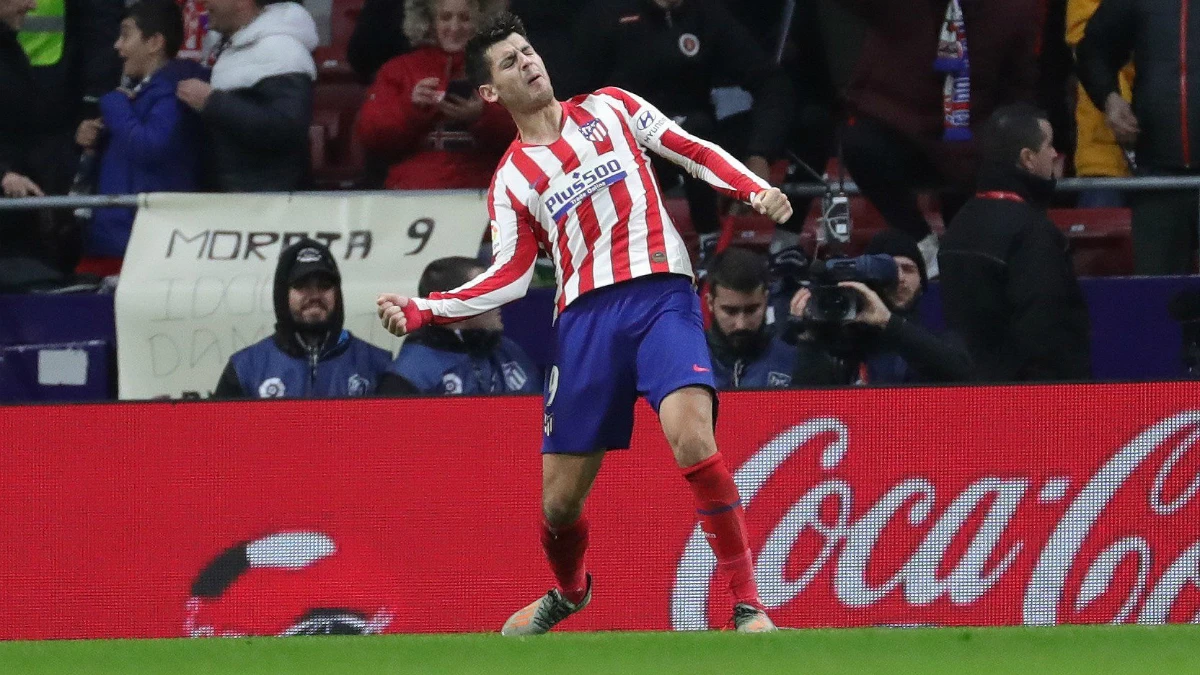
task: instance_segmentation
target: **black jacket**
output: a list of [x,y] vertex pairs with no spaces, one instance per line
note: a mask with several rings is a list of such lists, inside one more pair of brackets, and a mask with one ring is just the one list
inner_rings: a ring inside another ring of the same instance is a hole
[[1188,0],[1104,0],[1088,23],[1084,38],[1077,47],[1078,76],[1089,96],[1099,109],[1103,111],[1109,94],[1118,91],[1117,73],[1132,57],[1136,72],[1133,93],[1133,107],[1141,129],[1135,149],[1139,168],[1174,170],[1194,167],[1200,155],[1200,6],[1194,6],[1186,13],[1187,23],[1183,23]]
[[[73,117],[66,107],[60,90],[47,90],[43,78],[36,77],[14,32],[5,24],[0,23],[0,176],[12,171],[30,178],[47,194],[66,194],[78,162],[78,149],[74,143]],[[65,270],[74,266],[75,249],[78,239],[74,224],[61,216],[51,221],[46,212],[0,211],[0,259],[0,286],[10,291],[59,276],[49,266]],[[42,261],[28,269],[18,267],[11,258],[33,258]]]
[[979,179],[979,191],[1012,194],[1024,200],[978,197],[967,202],[954,219],[942,241],[939,258],[945,315],[949,326],[964,338],[983,380],[995,382],[1090,379],[1089,319],[1083,295],[1072,268],[1065,237],[1046,216],[1046,205],[1054,189],[1053,182],[1014,168],[985,168]]
[[201,114],[209,134],[208,161],[214,189],[223,192],[293,191],[304,187],[309,173],[309,127],[312,118],[313,82],[307,74],[297,73],[268,77],[248,88],[213,92]]
[[112,46],[117,36],[124,6],[120,0],[67,0],[65,7],[65,32],[62,57],[56,65],[32,67],[12,30],[5,24],[0,24],[0,172],[13,171],[27,175],[49,193],[62,193],[66,191],[78,157],[73,141],[76,128],[83,117],[98,117],[95,101],[119,84],[121,64]]
[[664,10],[650,0],[600,0],[579,15],[574,32],[576,47],[575,67],[568,73],[549,73],[559,96],[586,93],[604,86],[618,86],[638,94],[670,116],[699,114],[714,115],[710,94],[714,86],[731,83],[739,85],[754,95],[753,129],[746,143],[746,154],[776,157],[782,150],[790,128],[795,103],[793,89],[786,75],[762,50],[746,28],[736,21],[720,0],[686,0],[676,9]]
[[67,111],[61,92],[48,91],[35,75],[23,50],[16,38],[16,34],[5,24],[0,24],[0,174],[12,171],[26,175],[43,187],[48,193],[65,191],[64,178],[69,182],[70,175],[64,176],[60,154],[63,144],[59,141],[66,131],[73,140],[74,117]]
[[[796,367],[793,378],[793,386],[832,386],[862,383],[873,384],[946,383],[968,381],[974,377],[974,367],[968,351],[956,338],[938,335],[918,323],[915,311],[904,312],[896,310],[882,330],[858,324],[854,324],[829,332],[809,331],[798,341]],[[862,381],[864,366],[866,381]]]
[[412,49],[403,27],[405,13],[404,0],[365,0],[356,21],[354,29],[347,46],[347,61],[364,82],[369,83],[373,81],[378,70],[389,60]]

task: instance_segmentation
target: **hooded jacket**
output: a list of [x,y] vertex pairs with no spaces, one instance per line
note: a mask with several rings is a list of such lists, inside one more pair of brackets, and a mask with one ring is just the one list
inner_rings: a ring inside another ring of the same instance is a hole
[[[275,274],[273,299],[277,322],[274,334],[234,354],[230,359],[213,394],[216,398],[305,398],[366,396],[376,393],[380,377],[392,359],[388,352],[351,335],[349,331],[343,329],[344,305],[337,266],[328,248],[312,239],[303,239],[282,250]],[[290,311],[288,298],[293,268],[299,264],[330,274],[336,279],[336,298],[334,310],[321,331],[303,333],[299,331]]]
[[[200,182],[200,146],[203,132],[199,117],[175,96],[178,82],[190,78],[207,79],[207,70],[192,61],[174,59],[154,73],[138,87],[132,99],[121,91],[111,91],[100,99],[99,107],[107,132],[107,140],[101,149],[97,194],[133,194],[147,192],[182,192],[198,190]],[[97,209],[94,214],[86,239],[85,255],[122,257],[128,242],[134,217],[134,209]]]
[[447,75],[454,79],[464,77],[464,54],[447,54],[438,47],[428,46],[390,60],[379,71],[361,108],[357,129],[364,147],[391,164],[385,184],[389,189],[483,189],[489,185],[497,164],[516,135],[516,128],[508,112],[498,104],[484,102],[482,115],[471,125],[462,125],[445,119],[434,106],[418,106],[412,102],[412,93],[417,82],[430,77],[438,77],[445,87]]
[[979,191],[1013,194],[1017,199],[976,197],[965,204],[948,228],[938,256],[945,314],[949,326],[964,339],[983,381],[999,382],[1090,379],[1090,342],[1088,313],[1080,287],[1073,271],[1065,237],[1045,214],[1055,183],[1014,167],[985,167],[979,179]]
[[225,41],[212,71],[211,83],[214,90],[201,114],[211,139],[208,157],[215,189],[219,191],[292,191],[302,187],[309,172],[309,127],[312,119],[313,89],[317,71],[310,52],[318,45],[316,26],[309,12],[293,1],[267,5],[255,19]]
[[542,373],[519,345],[502,335],[478,330],[460,331],[451,327],[429,326],[416,332],[406,340],[393,363],[388,368],[380,388],[380,394],[439,395],[470,395],[516,393],[541,393],[543,386]]

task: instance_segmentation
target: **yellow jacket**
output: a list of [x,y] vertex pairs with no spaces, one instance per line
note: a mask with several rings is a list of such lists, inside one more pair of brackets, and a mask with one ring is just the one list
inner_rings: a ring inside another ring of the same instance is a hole
[[[1076,174],[1080,176],[1129,176],[1130,171],[1127,161],[1106,122],[1104,113],[1096,108],[1081,86],[1077,84],[1077,100],[1075,113],[1077,128],[1077,139],[1075,157]],[[1100,0],[1068,0],[1065,40],[1073,50],[1083,38],[1087,22],[1100,4]],[[1119,74],[1121,96],[1132,102],[1132,89],[1134,70],[1132,64],[1127,64]]]

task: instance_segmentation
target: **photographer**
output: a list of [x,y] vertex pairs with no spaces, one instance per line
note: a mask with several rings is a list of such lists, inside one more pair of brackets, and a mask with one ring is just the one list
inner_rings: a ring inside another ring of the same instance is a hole
[[937,336],[918,323],[916,305],[927,284],[925,264],[915,241],[902,232],[888,230],[875,235],[863,256],[813,264],[810,286],[795,293],[790,306],[792,329],[799,350],[793,385],[857,385],[963,381],[971,378],[973,367],[967,350],[955,341]]
[[706,336],[712,358],[714,379],[718,389],[769,388],[782,388],[791,386],[796,359],[796,349],[781,339],[766,321],[770,276],[766,257],[743,248],[731,247],[713,257],[705,299],[713,320]]

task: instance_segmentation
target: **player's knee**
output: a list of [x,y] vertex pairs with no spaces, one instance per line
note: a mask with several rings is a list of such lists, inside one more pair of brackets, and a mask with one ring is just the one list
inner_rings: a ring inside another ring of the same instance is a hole
[[543,498],[543,514],[548,524],[554,527],[563,527],[571,525],[579,519],[582,514],[583,501],[563,496],[547,496]]
[[680,433],[674,438],[669,440],[675,457],[679,466],[686,467],[701,462],[716,453],[717,449],[712,433],[702,427],[690,429]]

